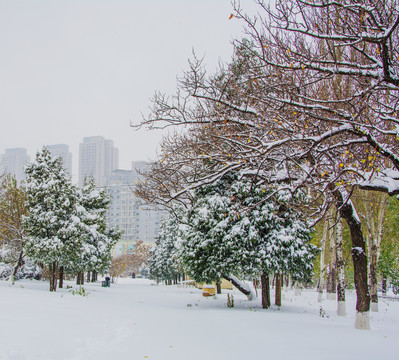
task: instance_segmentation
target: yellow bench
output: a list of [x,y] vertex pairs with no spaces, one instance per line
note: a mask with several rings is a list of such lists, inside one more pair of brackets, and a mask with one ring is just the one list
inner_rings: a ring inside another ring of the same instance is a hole
[[202,295],[205,296],[212,296],[216,294],[216,290],[215,286],[211,285],[203,285],[202,288]]

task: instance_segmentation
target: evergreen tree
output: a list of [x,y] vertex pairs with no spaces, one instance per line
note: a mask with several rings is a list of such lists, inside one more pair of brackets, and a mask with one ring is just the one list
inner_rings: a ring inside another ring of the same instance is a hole
[[111,252],[112,248],[121,237],[121,233],[117,229],[107,228],[106,223],[106,213],[110,200],[105,190],[97,190],[94,181],[92,178],[85,181],[83,188],[81,190],[79,198],[78,214],[83,224],[81,237],[82,241],[82,250],[78,260],[74,265],[75,271],[79,272],[90,271],[94,272],[101,271],[105,271],[109,268],[111,261]]
[[25,243],[26,254],[38,262],[48,266],[50,274],[50,291],[56,291],[57,283],[57,274],[59,266],[70,266],[75,260],[82,246],[80,235],[82,224],[77,212],[79,201],[76,189],[64,169],[60,158],[52,158],[48,149],[44,147],[41,152],[37,152],[35,162],[30,164],[26,167],[26,203],[30,214],[23,220],[28,233]]
[[263,275],[267,282],[269,273],[290,274],[296,279],[304,281],[309,279],[313,269],[313,264],[316,248],[310,244],[310,231],[300,213],[288,206],[288,202],[294,200],[288,191],[272,191],[263,187],[256,186],[249,180],[241,180],[235,175],[227,175],[213,185],[201,187],[196,194],[197,200],[188,212],[184,222],[188,224],[181,233],[182,240],[178,250],[178,256],[188,274],[197,281],[204,282],[215,281],[221,277],[226,277],[231,274],[239,277]]
[[159,281],[170,281],[176,278],[179,274],[179,266],[176,257],[176,243],[178,240],[179,229],[182,210],[175,207],[173,212],[167,217],[161,221],[160,229],[155,247],[151,251],[151,256],[148,263],[149,278]]

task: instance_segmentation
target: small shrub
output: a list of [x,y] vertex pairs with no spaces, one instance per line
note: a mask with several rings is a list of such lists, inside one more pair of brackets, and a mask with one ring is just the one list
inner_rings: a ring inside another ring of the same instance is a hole
[[320,317],[324,318],[324,317],[328,318],[329,317],[325,310],[320,306],[319,315]]
[[85,297],[89,296],[88,295],[88,293],[83,287],[79,287],[79,289],[77,290],[70,289],[69,292],[74,295],[79,295]]
[[230,294],[228,294],[227,299],[227,307],[229,308],[233,308],[234,306],[234,298],[232,294],[230,297]]

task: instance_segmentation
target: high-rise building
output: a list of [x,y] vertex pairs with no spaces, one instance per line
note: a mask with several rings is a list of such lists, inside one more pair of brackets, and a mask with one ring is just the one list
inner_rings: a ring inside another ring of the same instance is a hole
[[[117,170],[107,177],[106,187],[111,199],[111,202],[107,214],[107,225],[111,227],[118,227],[122,232],[122,238],[115,246],[113,254],[115,256],[129,252],[134,249],[136,242],[141,240],[146,243],[154,243],[156,236],[158,235],[160,218],[166,213],[158,208],[143,207],[134,192],[136,184],[140,177],[136,170]],[[146,163],[140,162],[141,166]]]
[[61,157],[63,164],[64,169],[68,171],[69,175],[73,176],[72,175],[72,154],[69,150],[69,145],[63,144],[57,144],[55,145],[47,145],[47,147],[53,157]]
[[97,186],[104,186],[107,176],[111,175],[113,171],[117,169],[119,164],[119,156],[118,149],[115,148],[112,140],[108,140],[100,136],[96,136],[94,137],[87,137],[83,138],[83,143],[80,143],[79,150],[79,186],[83,185],[85,178],[93,177]]
[[15,176],[18,182],[25,180],[25,175],[24,168],[26,164],[30,161],[30,157],[27,154],[26,148],[14,148],[10,149],[6,149],[4,154],[0,157],[0,167],[1,173],[8,173]]

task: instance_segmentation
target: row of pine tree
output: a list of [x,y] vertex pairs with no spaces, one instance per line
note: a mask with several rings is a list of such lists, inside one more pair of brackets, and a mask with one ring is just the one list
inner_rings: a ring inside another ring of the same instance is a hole
[[96,188],[92,179],[87,180],[81,190],[72,184],[70,177],[64,169],[60,158],[53,158],[47,148],[43,148],[41,152],[37,153],[35,161],[26,167],[26,204],[28,213],[23,222],[27,235],[24,241],[24,250],[27,256],[39,263],[48,270],[50,281],[50,291],[56,291],[58,277],[62,286],[63,274],[79,274],[78,279],[81,279],[84,272],[106,272],[110,265],[112,248],[121,236],[119,230],[106,227],[106,212],[110,201],[105,190],[100,191]]

